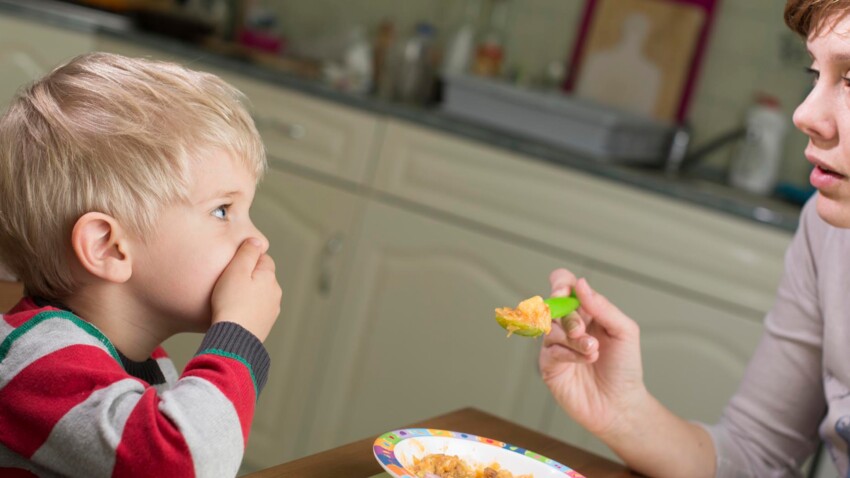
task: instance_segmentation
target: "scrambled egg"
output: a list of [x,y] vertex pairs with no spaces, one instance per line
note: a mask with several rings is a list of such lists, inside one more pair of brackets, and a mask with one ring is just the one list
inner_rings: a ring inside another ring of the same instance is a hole
[[509,471],[505,470],[501,470],[498,464],[491,465],[482,469],[474,469],[462,460],[455,456],[440,454],[431,454],[415,460],[413,470],[418,478],[533,478],[532,474],[520,475],[515,475]]

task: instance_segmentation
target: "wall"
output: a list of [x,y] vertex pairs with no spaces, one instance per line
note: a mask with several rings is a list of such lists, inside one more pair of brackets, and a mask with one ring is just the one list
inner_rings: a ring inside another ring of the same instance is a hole
[[[807,93],[810,78],[804,71],[809,61],[802,42],[784,26],[782,15],[784,0],[721,0],[689,116],[694,133],[692,146],[697,147],[720,134],[741,124],[750,101],[758,91],[778,96],[790,124],[792,111]],[[340,35],[353,25],[360,24],[373,31],[382,18],[391,18],[404,33],[419,19],[435,23],[443,41],[462,17],[464,1],[458,0],[265,0],[264,4],[278,14],[281,28],[295,46],[307,44],[323,36]],[[572,49],[577,26],[584,4],[584,0],[513,0],[508,43],[508,64],[523,75],[538,75],[551,61],[565,61]],[[807,138],[791,126],[779,179],[801,185],[807,185],[809,166],[802,154]],[[732,151],[727,146],[706,158],[706,164],[718,170],[725,168]]]

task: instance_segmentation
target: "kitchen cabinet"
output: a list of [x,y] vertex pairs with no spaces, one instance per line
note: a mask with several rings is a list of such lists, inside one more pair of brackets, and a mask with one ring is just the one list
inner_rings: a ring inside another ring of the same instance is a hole
[[51,71],[53,68],[77,55],[90,51],[94,44],[94,35],[89,33],[64,29],[17,17],[0,14],[0,88],[0,111],[4,111],[11,99],[21,86],[27,84]]
[[581,274],[583,264],[518,245],[494,234],[400,205],[372,201],[367,206],[352,266],[353,274],[343,293],[342,307],[327,347],[328,367],[323,374],[324,386],[317,397],[320,425],[313,428],[311,442],[315,448],[326,448],[369,435],[379,435],[395,425],[470,405],[538,429],[544,425],[543,410],[550,394],[537,375],[537,357],[541,339],[510,337],[494,321],[494,307],[505,305],[514,306],[519,300],[548,290],[547,276],[554,264],[567,265]]

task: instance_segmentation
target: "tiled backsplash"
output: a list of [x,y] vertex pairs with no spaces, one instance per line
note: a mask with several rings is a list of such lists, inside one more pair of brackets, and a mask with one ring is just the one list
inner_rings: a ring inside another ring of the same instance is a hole
[[[741,125],[752,98],[758,93],[766,93],[778,97],[790,125],[792,112],[808,91],[810,79],[804,72],[808,59],[802,42],[785,27],[782,17],[784,0],[721,0],[718,9],[689,115],[693,133],[692,147],[696,148],[726,131]],[[443,42],[462,17],[464,1],[458,0],[293,0],[279,1],[265,0],[264,5],[277,13],[281,31],[295,44],[345,31],[360,24],[372,32],[383,18],[392,19],[403,36],[416,22],[422,20],[434,23]],[[506,66],[525,75],[538,75],[551,61],[565,61],[572,50],[580,17],[584,7],[584,0],[512,0]],[[802,156],[807,137],[790,126],[779,179],[801,185],[807,184],[809,165]],[[730,146],[714,153],[704,161],[715,168],[725,168],[732,153]]]

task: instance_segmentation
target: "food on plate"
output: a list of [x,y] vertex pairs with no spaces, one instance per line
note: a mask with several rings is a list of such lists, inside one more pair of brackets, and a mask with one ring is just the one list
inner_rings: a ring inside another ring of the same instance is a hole
[[498,464],[494,464],[484,467],[474,468],[456,456],[443,454],[431,454],[415,460],[412,470],[418,478],[533,478],[532,474],[515,475],[509,471],[500,469]]
[[504,307],[495,309],[496,321],[508,331],[508,336],[514,334],[530,337],[536,337],[542,334],[548,334],[551,330],[551,320],[563,317],[575,311],[579,306],[579,301],[575,296],[563,297],[551,297],[545,300],[538,296],[534,296],[519,303],[516,308]]

